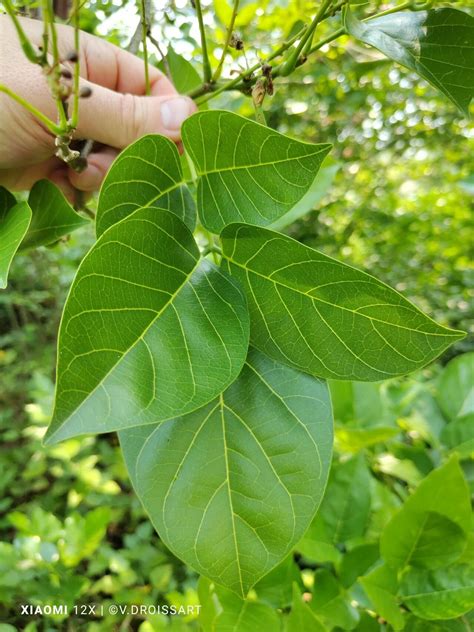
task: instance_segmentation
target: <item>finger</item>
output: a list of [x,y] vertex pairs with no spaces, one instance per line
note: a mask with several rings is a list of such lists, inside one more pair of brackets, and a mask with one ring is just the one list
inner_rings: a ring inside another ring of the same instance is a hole
[[68,175],[69,182],[77,189],[83,191],[90,192],[98,190],[109,168],[119,152],[111,147],[107,147],[100,151],[89,154],[87,167],[81,174],[69,168]]
[[53,182],[63,193],[66,198],[70,204],[74,204],[76,196],[76,191],[74,187],[71,183],[68,177],[68,170],[66,166],[67,165],[63,165],[57,169],[49,174],[49,180]]
[[140,96],[118,93],[98,85],[91,85],[84,81],[84,86],[88,85],[93,92],[88,99],[81,99],[77,135],[83,138],[89,138],[109,146],[122,149],[144,135],[150,133],[161,134],[168,137],[173,141],[177,141],[182,137],[180,133],[182,122],[196,110],[196,106],[190,98],[182,96]]
[[[144,95],[146,91],[145,77],[143,60],[134,55],[98,38],[88,35],[84,37],[82,50],[83,60],[81,75],[90,82],[118,92],[139,95]],[[156,96],[175,95],[177,92],[170,80],[158,69],[150,65],[149,72],[151,95]]]

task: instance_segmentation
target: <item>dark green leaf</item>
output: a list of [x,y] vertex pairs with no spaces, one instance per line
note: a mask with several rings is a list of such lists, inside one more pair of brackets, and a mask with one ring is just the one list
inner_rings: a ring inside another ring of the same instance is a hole
[[113,163],[104,181],[100,192],[96,222],[96,229],[98,237],[108,228],[140,208],[145,207],[168,210],[174,213],[183,220],[190,230],[194,230],[196,219],[194,202],[188,189],[184,183],[180,158],[175,144],[165,137],[157,135],[148,135],[138,140],[123,151]]
[[474,413],[474,352],[470,352],[459,356],[450,361],[443,371],[438,384],[436,398],[443,412],[449,420],[454,420],[458,417]]
[[89,223],[90,221],[78,215],[67,201],[61,191],[51,182],[47,180],[41,180],[35,183],[29,194],[28,203],[32,212],[32,218],[27,232],[20,246],[20,250],[24,250],[54,243],[60,238]]
[[402,613],[397,603],[396,594],[398,586],[396,572],[386,565],[381,565],[359,580],[373,605],[376,612],[391,624],[394,630],[401,630],[404,626],[404,622]]
[[293,583],[293,598],[291,611],[287,619],[285,632],[325,632],[327,628],[321,623],[317,617],[309,607],[303,600],[299,589],[296,583]]
[[423,366],[440,354],[449,344],[463,337],[462,333],[447,329],[434,322],[398,293],[368,274],[330,258],[285,236],[263,228],[235,223],[222,232],[223,267],[241,281],[247,295],[251,317],[251,340],[254,346],[275,359],[316,376],[349,380],[373,381],[407,373]]
[[474,565],[453,565],[427,572],[421,569],[411,568],[403,575],[400,586],[399,595],[404,604],[419,618],[430,620],[455,618],[462,615],[474,608]]
[[174,553],[199,572],[242,595],[286,556],[307,528],[316,511],[325,487],[331,451],[331,415],[327,387],[324,383],[276,363],[255,351],[251,351],[243,372],[221,397],[207,406],[184,417],[162,423],[146,439],[141,428],[120,433],[124,455],[138,494],[161,538]]
[[103,432],[160,421],[195,409],[210,401],[238,376],[245,359],[248,342],[248,316],[243,295],[230,279],[200,255],[191,233],[175,214],[145,207],[110,228],[97,242],[82,262],[70,291],[60,327],[55,411],[47,435],[49,444],[79,434]]
[[379,547],[378,543],[365,543],[356,546],[344,554],[339,569],[339,577],[342,585],[347,589],[354,584],[360,576],[364,574],[379,558]]
[[356,609],[351,605],[345,592],[334,576],[326,569],[318,569],[314,575],[314,584],[312,594],[312,598],[309,603],[310,607],[315,613],[330,629],[335,626],[339,626],[344,630],[351,630],[355,628],[359,619],[359,615]]
[[331,148],[328,144],[313,145],[289,138],[273,130],[235,114],[223,111],[209,111],[197,113],[185,121],[182,131],[184,144],[196,167],[199,178],[197,195],[199,216],[203,225],[212,232],[219,233],[226,224],[239,221],[260,225],[268,225],[279,219],[297,203],[310,188],[323,160]]
[[0,289],[4,289],[7,285],[8,274],[12,260],[22,241],[30,223],[32,214],[29,205],[25,202],[16,203],[15,197],[2,187],[0,187]]
[[466,115],[469,111],[469,105],[474,95],[474,48],[472,44],[474,31],[474,18],[468,14],[451,8],[442,8],[426,11],[415,11],[399,12],[364,22],[357,20],[348,9],[345,13],[345,27],[349,33],[364,42],[378,49],[388,57],[414,71],[446,95]]
[[436,568],[453,562],[460,556],[466,541],[466,535],[470,528],[471,516],[469,490],[461,469],[456,458],[452,458],[443,466],[433,471],[421,482],[416,490],[405,502],[401,509],[386,526],[381,537],[381,554],[385,561],[397,568],[402,568],[408,564],[418,565],[427,568]]

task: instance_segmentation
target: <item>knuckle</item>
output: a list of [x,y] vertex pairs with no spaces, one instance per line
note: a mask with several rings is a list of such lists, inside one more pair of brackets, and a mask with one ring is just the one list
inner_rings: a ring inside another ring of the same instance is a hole
[[126,94],[121,97],[121,107],[120,118],[122,131],[127,143],[129,143],[145,134],[146,120],[144,109],[143,99],[135,95]]

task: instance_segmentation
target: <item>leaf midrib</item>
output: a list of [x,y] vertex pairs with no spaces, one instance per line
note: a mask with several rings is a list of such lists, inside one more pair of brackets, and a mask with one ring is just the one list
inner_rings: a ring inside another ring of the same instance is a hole
[[61,430],[71,417],[72,415],[76,414],[101,386],[102,387],[104,382],[120,363],[124,358],[136,345],[139,341],[143,340],[146,334],[149,330],[156,322],[167,308],[172,305],[174,301],[181,291],[189,281],[192,276],[202,261],[202,257],[198,256],[195,266],[192,269],[185,277],[183,281],[162,307],[136,340],[123,352],[121,356],[109,370],[100,381],[72,413],[67,416],[53,433],[47,438],[50,440]]
[[[256,275],[275,285],[279,286],[307,297],[310,299],[350,313],[356,316],[360,316],[368,320],[377,322],[406,330],[411,332],[420,333],[431,336],[459,338],[459,334],[453,332],[452,334],[449,329],[444,333],[434,333],[416,329],[412,329],[408,327],[369,316],[359,311],[354,310],[311,295],[307,292],[304,292],[282,282],[272,279],[266,275],[244,265],[223,253],[223,257],[233,264],[248,272]],[[388,307],[396,307],[398,306],[387,303]],[[415,307],[414,311],[417,311]]]

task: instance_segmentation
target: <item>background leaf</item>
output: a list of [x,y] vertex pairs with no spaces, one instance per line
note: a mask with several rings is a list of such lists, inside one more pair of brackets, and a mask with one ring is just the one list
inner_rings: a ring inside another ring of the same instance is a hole
[[70,291],[60,326],[55,411],[46,437],[50,442],[85,433],[106,432],[130,426],[156,422],[194,409],[209,402],[238,375],[245,359],[248,343],[248,317],[244,297],[233,281],[200,255],[191,233],[175,214],[145,207],[109,229],[97,242],[82,262]]
[[400,510],[385,527],[381,537],[381,554],[385,561],[396,568],[402,568],[408,564],[418,565],[428,568],[435,568],[454,562],[460,555],[464,547],[471,522],[471,514],[469,490],[456,458],[451,458],[445,465],[433,471],[421,482],[416,490],[405,502]]
[[67,201],[62,192],[50,180],[40,180],[34,184],[29,194],[28,203],[32,212],[32,218],[27,232],[20,246],[20,250],[33,248],[44,245],[50,245],[62,237],[91,222],[78,214]]
[[399,593],[400,597],[413,613],[420,618],[430,620],[455,618],[464,614],[474,608],[474,565],[452,565],[445,568],[439,568],[428,573],[416,568],[409,569],[402,578]]
[[348,32],[362,41],[373,46],[392,59],[414,71],[446,95],[463,112],[467,115],[469,111],[469,105],[474,95],[474,49],[472,45],[474,28],[474,18],[468,14],[451,8],[442,8],[426,11],[415,11],[399,12],[361,23],[348,9],[345,13],[345,26]]
[[454,420],[458,417],[474,413],[474,351],[457,357],[450,361],[443,371],[438,383],[436,398],[443,412],[449,420]]
[[187,187],[184,182],[180,158],[175,144],[167,138],[157,135],[148,135],[141,138],[121,152],[109,170],[100,191],[96,221],[96,229],[98,237],[109,227],[140,208],[145,207],[168,210],[180,217],[190,230],[194,230],[196,219],[195,204]]
[[323,160],[331,148],[329,144],[311,144],[292,139],[266,127],[230,112],[214,110],[195,114],[185,121],[182,130],[183,142],[195,165],[199,178],[197,195],[199,216],[203,225],[213,233],[220,233],[225,225],[238,221],[242,221],[260,225],[271,224],[292,208],[305,194],[311,186]]
[[31,221],[31,210],[29,206],[26,202],[19,202],[17,205],[15,197],[2,187],[0,187],[0,289],[4,289],[7,285],[8,275],[12,260],[19,247]]
[[200,573],[244,597],[253,585],[285,557],[309,525],[319,504],[325,487],[331,452],[332,424],[328,391],[324,383],[276,363],[255,351],[251,351],[243,372],[221,397],[207,406],[184,417],[160,424],[139,447],[139,440],[145,437],[140,429],[119,433],[129,471],[133,472],[137,492],[160,536],[173,552]]
[[263,228],[241,224],[232,224],[222,232],[223,267],[240,281],[246,292],[251,316],[251,340],[253,345],[273,358],[316,376],[349,380],[373,381],[404,374],[426,365],[463,334],[438,325],[397,292],[369,275],[303,245],[288,237]]

